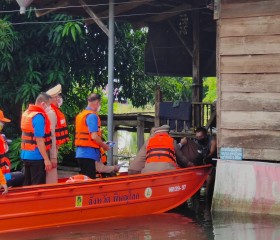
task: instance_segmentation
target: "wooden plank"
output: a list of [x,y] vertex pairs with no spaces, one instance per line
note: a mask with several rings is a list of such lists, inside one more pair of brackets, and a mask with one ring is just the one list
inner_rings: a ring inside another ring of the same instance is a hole
[[279,122],[280,116],[280,112],[268,112],[264,113],[264,112],[242,111],[221,111],[221,128],[228,129],[257,129],[262,130],[260,129],[267,130],[280,130],[280,126]]
[[280,93],[280,74],[222,74],[220,79],[221,89],[222,92],[240,92],[267,93]]
[[144,122],[139,120],[138,118],[137,125],[137,142],[138,152],[144,143]]
[[243,149],[243,158],[246,159],[260,160],[275,161],[280,161],[280,150],[270,149]]
[[250,93],[242,92],[244,93],[230,92],[223,92],[222,94],[221,105],[221,110],[225,111],[257,111],[280,112],[280,94],[278,93]]
[[[259,54],[271,54],[280,53],[280,35],[268,35],[264,36],[257,36],[235,37],[230,37],[222,38],[221,40],[220,55],[236,55]],[[280,24],[279,27],[280,29]]]
[[[138,1],[131,1],[125,4],[125,3],[117,5],[115,5],[115,16],[117,16],[129,11],[130,11],[136,8],[145,4],[147,4],[153,0],[150,0],[140,1],[136,0]],[[99,18],[108,18],[109,14],[109,9],[107,8],[106,10],[97,14]],[[86,21],[86,25],[90,25],[94,23],[95,23],[95,21],[91,19]]]
[[[199,10],[194,10],[196,11],[192,11],[192,17],[193,23],[192,27],[193,31],[193,48],[192,69],[192,74],[193,84],[192,101],[195,102],[202,102],[202,78],[200,75],[200,62],[201,64],[200,57],[201,48],[200,43],[200,14]],[[201,120],[200,107],[198,104],[194,110],[194,119],[193,126],[201,126]],[[193,0],[194,5],[192,6],[196,9],[199,8],[199,2],[195,0]]]
[[[218,134],[220,131],[221,129],[221,104],[222,86],[222,81],[221,83],[222,77],[220,69],[220,45],[221,37],[220,39],[221,29],[221,20],[218,20],[217,23],[217,33],[216,52],[216,67],[217,85],[217,96],[216,111],[217,115],[216,124]],[[220,144],[220,138],[221,138],[220,134],[217,135],[217,146],[221,145]]]
[[88,14],[96,23],[107,36],[109,37],[109,29],[107,27],[101,20],[91,9],[83,0],[79,0],[79,2],[84,9]]
[[245,17],[260,16],[275,15],[280,14],[280,1],[278,0],[270,0],[264,1],[266,0],[262,1],[249,1],[229,3],[222,3],[221,10],[221,15],[220,13],[221,18],[232,18]]
[[182,13],[184,10],[187,11],[191,10],[193,6],[190,4],[183,4],[178,6],[177,6],[168,10],[168,13],[160,14],[154,15],[156,16],[149,17],[143,20],[146,22],[160,22],[170,18],[179,14],[177,13],[180,12]]
[[276,15],[274,16],[262,16],[246,18],[223,19],[222,19],[220,24],[221,26],[220,37],[237,36],[244,36],[269,35],[280,34],[280,15]]
[[280,54],[269,54],[265,55],[258,55],[230,56],[221,56],[221,73],[279,73],[280,71]]
[[[273,149],[280,150],[280,131],[268,130],[234,130],[222,129],[220,133],[221,137],[221,147],[237,147],[251,149]],[[280,156],[279,154],[279,158],[280,160]]]
[[48,9],[44,10],[39,10],[41,9],[35,10],[36,17],[41,17],[50,13],[60,10],[60,9],[65,7],[69,5],[69,1],[67,0],[63,0],[65,1],[62,1],[54,3],[47,5],[47,7],[43,7]]

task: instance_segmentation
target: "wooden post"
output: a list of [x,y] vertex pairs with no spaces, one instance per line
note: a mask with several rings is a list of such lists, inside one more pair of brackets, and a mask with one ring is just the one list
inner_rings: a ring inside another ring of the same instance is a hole
[[[200,75],[200,28],[199,23],[200,21],[199,10],[194,10],[192,14],[193,20],[193,64],[192,68],[193,82],[193,92],[192,101],[195,102],[202,102],[202,79]],[[199,126],[201,122],[201,117],[200,106],[198,103],[197,105],[193,105],[195,106],[194,113],[194,119],[193,126],[195,127]],[[199,9],[199,1],[195,0],[193,0],[193,8]]]
[[160,89],[160,86],[157,86],[155,94],[155,127],[159,127],[160,125],[159,111],[159,107],[161,101],[162,103],[162,93]]
[[138,115],[137,120],[137,142],[138,152],[144,143],[144,121],[142,121],[139,117]]

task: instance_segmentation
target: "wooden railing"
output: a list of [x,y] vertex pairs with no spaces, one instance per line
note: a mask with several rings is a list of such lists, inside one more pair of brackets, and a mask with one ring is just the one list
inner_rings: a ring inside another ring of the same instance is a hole
[[215,113],[215,108],[213,104],[209,103],[197,102],[193,102],[192,105],[192,115],[191,122],[189,122],[181,120],[160,119],[160,124],[166,124],[170,126],[171,128],[171,134],[174,136],[178,135],[183,135],[187,133],[193,132],[195,128],[202,126],[207,128],[207,131],[210,126],[209,122],[213,117]]
[[197,102],[193,102],[192,105],[192,127],[195,128],[202,126],[207,126],[211,116],[215,110],[214,107],[214,105],[210,103]]

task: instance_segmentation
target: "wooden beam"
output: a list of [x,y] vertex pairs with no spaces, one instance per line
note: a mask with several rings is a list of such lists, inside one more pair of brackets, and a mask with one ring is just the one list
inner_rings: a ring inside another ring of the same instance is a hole
[[[193,84],[193,88],[192,101],[195,102],[202,102],[202,79],[200,75],[200,17],[199,13],[200,14],[199,10],[195,10],[192,12],[193,22],[193,59],[192,70]],[[193,122],[194,126],[192,127],[199,127],[201,124],[201,113],[200,115],[201,110],[199,105],[193,110],[194,116],[193,115],[194,120]],[[199,8],[199,3],[197,0],[193,0],[193,8]]]
[[221,0],[214,0],[214,4],[213,2],[214,6],[214,20],[218,20],[220,17],[221,4]]
[[[154,0],[147,0],[143,1],[143,2],[138,0],[134,2],[132,1],[128,3],[122,4],[118,4],[120,5],[115,6],[115,16],[117,16],[121,14],[131,10],[147,3],[152,1]],[[104,11],[97,14],[99,18],[107,18],[109,13],[108,9]],[[86,21],[86,25],[90,25],[94,23],[95,21],[91,19]]]
[[144,122],[138,119],[137,122],[137,140],[138,152],[144,143]]
[[89,15],[96,23],[109,38],[109,31],[105,24],[103,24],[103,23],[98,17],[91,9],[83,0],[79,0],[79,2],[83,7],[84,9]]
[[60,1],[59,3],[53,4],[47,6],[48,9],[46,10],[41,10],[39,9],[35,11],[36,17],[41,17],[55,11],[59,10],[61,8],[65,7],[69,4],[68,0],[64,0],[66,1]]
[[155,127],[159,127],[160,123],[159,112],[159,107],[161,101],[162,103],[162,93],[160,89],[160,86],[157,86],[155,93]]
[[188,4],[184,4],[170,9],[165,12],[167,13],[158,14],[154,16],[147,18],[143,21],[147,22],[160,22],[167,19],[177,15],[184,12],[185,11],[190,10],[192,9],[192,5]]

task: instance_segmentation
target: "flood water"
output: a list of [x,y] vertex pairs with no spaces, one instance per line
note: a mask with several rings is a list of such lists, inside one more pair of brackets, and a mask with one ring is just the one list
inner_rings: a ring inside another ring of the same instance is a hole
[[240,215],[235,213],[219,214],[212,214],[204,204],[203,200],[200,200],[199,205],[187,203],[176,209],[170,212],[161,214],[131,218],[121,219],[115,219],[78,225],[67,226],[33,231],[19,232],[7,234],[0,234],[0,240],[8,239],[49,240],[71,240],[75,239],[82,240],[162,240],[166,239],[179,240],[202,240],[206,239],[225,240],[280,240],[280,217],[256,215]]

